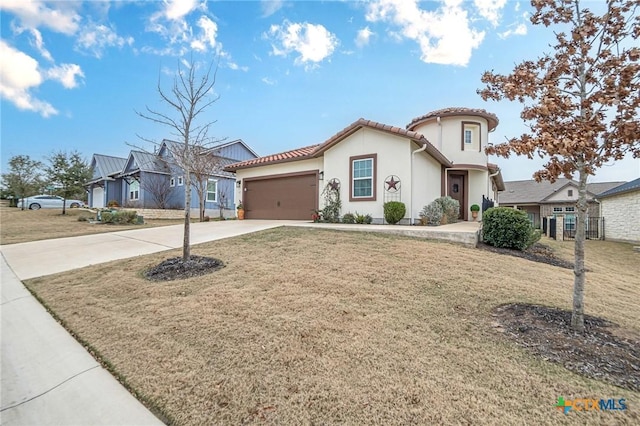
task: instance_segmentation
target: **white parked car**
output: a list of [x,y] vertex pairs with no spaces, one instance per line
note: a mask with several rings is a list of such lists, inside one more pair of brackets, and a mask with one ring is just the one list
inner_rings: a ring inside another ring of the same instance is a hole
[[[20,208],[24,207],[33,210],[37,210],[41,208],[58,208],[62,209],[64,199],[59,196],[42,194],[20,199],[18,201],[18,207]],[[65,204],[67,208],[78,208],[84,206],[83,201],[72,199],[67,199]]]

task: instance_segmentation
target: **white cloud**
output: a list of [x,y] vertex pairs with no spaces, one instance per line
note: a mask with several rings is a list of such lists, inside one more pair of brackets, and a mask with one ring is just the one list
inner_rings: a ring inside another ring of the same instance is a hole
[[461,7],[462,0],[445,0],[441,7],[434,11],[427,11],[419,8],[417,0],[376,0],[368,4],[366,19],[370,22],[385,22],[399,27],[399,31],[393,33],[403,38],[413,40],[418,43],[421,53],[421,60],[426,63],[448,64],[466,66],[470,59],[473,50],[479,46],[484,38],[485,33],[471,29],[467,11]]
[[76,80],[85,76],[79,65],[75,64],[63,64],[61,65],[52,67],[45,71],[45,76],[49,79],[59,81],[65,88],[70,89],[77,87],[80,83]]
[[276,81],[271,79],[267,77],[264,77],[260,80],[264,83],[268,85],[275,85],[277,83]]
[[78,14],[75,8],[79,6],[79,2],[46,2],[42,0],[33,0],[29,1],[21,0],[2,0],[0,3],[0,10],[11,12],[18,17],[23,27],[31,28],[46,27],[54,31],[68,35],[74,35],[78,29],[81,18]]
[[499,23],[501,15],[500,13],[506,4],[506,0],[474,0],[474,3],[478,11],[481,16],[489,21],[495,28]]
[[109,47],[117,47],[121,48],[126,45],[131,46],[135,40],[131,37],[123,37],[118,35],[114,29],[105,25],[89,22],[83,26],[78,35],[76,42],[76,49],[90,53],[97,58],[101,58],[105,49]]
[[527,28],[526,24],[522,23],[520,23],[512,29],[509,29],[503,32],[498,34],[498,35],[501,39],[505,39],[512,36],[516,35],[520,35],[523,36],[527,34]]
[[312,68],[325,59],[332,55],[339,42],[336,36],[330,32],[323,26],[319,24],[315,25],[306,22],[302,23],[292,23],[286,20],[280,25],[272,25],[269,30],[264,36],[272,39],[272,55],[285,56],[295,51],[298,55],[295,60],[295,65],[304,65]]
[[366,27],[362,29],[360,29],[357,33],[357,37],[356,35],[355,43],[357,47],[361,48],[365,46],[369,43],[371,37],[374,33],[368,28],[370,27]]
[[190,45],[192,49],[202,52],[207,51],[208,47],[219,50],[220,47],[216,41],[217,32],[218,28],[216,23],[206,16],[202,15],[197,22],[197,26],[201,29],[200,34],[192,38]]
[[261,0],[262,17],[266,17],[270,16],[282,8],[283,4],[283,0]]
[[40,85],[44,80],[38,69],[38,62],[30,56],[12,47],[2,40],[0,40],[0,55],[3,59],[3,65],[0,69],[0,95],[15,105],[18,109],[33,111],[38,113],[45,117],[58,114],[58,111],[50,104],[36,98],[31,95],[30,90]]
[[171,20],[179,20],[183,18],[191,12],[196,9],[197,5],[197,0],[163,0],[164,9],[162,13],[166,19]]

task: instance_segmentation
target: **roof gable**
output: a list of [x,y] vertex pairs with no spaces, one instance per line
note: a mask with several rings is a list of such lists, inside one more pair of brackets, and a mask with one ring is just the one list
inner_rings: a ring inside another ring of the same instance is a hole
[[497,127],[499,120],[496,115],[483,109],[479,109],[462,107],[449,107],[430,112],[421,116],[414,118],[410,123],[406,125],[406,129],[413,130],[419,125],[427,121],[440,117],[463,116],[477,116],[486,119],[488,123],[488,130],[491,131]]
[[170,171],[166,163],[155,154],[135,150],[131,151],[125,167],[121,175],[129,175],[141,171],[155,173],[169,174]]
[[93,154],[90,167],[93,171],[93,179],[106,179],[111,176],[119,173],[123,170],[127,160],[126,158],[117,157],[98,154]]
[[426,152],[443,165],[451,167],[452,163],[421,134],[413,131],[360,118],[331,137],[322,143],[250,160],[233,164],[227,166],[226,170],[230,171],[270,164],[292,161],[297,161],[309,158],[316,158],[321,156],[326,151],[357,131],[362,128],[368,128],[398,136],[404,137],[417,143],[425,147]]
[[[500,195],[499,204],[547,203],[554,201],[577,201],[577,194],[575,199],[568,198],[560,200],[556,195],[565,189],[574,188],[577,192],[579,183],[571,179],[560,178],[553,182],[545,180],[538,182],[534,180],[514,181],[505,182],[505,191]],[[594,198],[597,193],[601,192],[600,188],[610,188],[618,185],[622,182],[606,182],[602,183],[587,183],[587,195],[589,199]]]

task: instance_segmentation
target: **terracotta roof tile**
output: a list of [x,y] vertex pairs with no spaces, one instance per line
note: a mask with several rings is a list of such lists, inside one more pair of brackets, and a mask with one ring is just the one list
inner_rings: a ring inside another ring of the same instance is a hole
[[239,169],[283,162],[301,160],[307,158],[317,157],[352,133],[363,127],[372,128],[411,139],[419,143],[427,146],[426,151],[441,163],[447,166],[451,166],[453,164],[439,151],[420,133],[394,126],[387,125],[377,122],[361,118],[356,121],[335,134],[322,143],[267,156],[232,164],[226,167],[225,170],[234,171]]
[[496,115],[483,109],[478,109],[462,107],[449,107],[430,112],[424,115],[414,118],[406,127],[407,129],[412,130],[419,124],[430,119],[438,117],[460,115],[466,115],[479,116],[485,118],[489,124],[489,131],[493,130],[498,125],[499,121]]

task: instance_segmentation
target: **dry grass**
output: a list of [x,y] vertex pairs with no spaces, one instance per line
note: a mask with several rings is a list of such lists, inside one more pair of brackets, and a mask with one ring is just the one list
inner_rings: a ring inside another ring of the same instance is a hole
[[[491,311],[496,305],[516,301],[570,307],[573,271],[508,256],[442,243],[379,235],[284,228],[194,247],[194,254],[216,257],[227,261],[227,267],[211,275],[168,283],[148,282],[141,277],[141,271],[174,254],[167,252],[28,281],[28,285],[83,339],[91,344],[130,384],[180,424],[550,424],[638,424],[640,394],[578,376],[557,365],[539,360],[513,345],[494,329]],[[629,245],[589,241],[588,313],[604,317],[636,332],[640,332],[638,256]],[[630,408],[625,412],[571,412],[567,417],[553,407],[557,398],[626,398]],[[566,257],[568,244],[556,243],[557,252]]]
[[141,227],[152,227],[172,225],[184,223],[184,220],[145,220],[145,225],[131,225],[93,224],[78,221],[79,216],[95,217],[95,213],[85,209],[67,209],[65,215],[61,215],[61,209],[43,209],[35,211],[0,206],[0,245],[12,244],[40,240],[118,231],[123,230],[137,229]]

